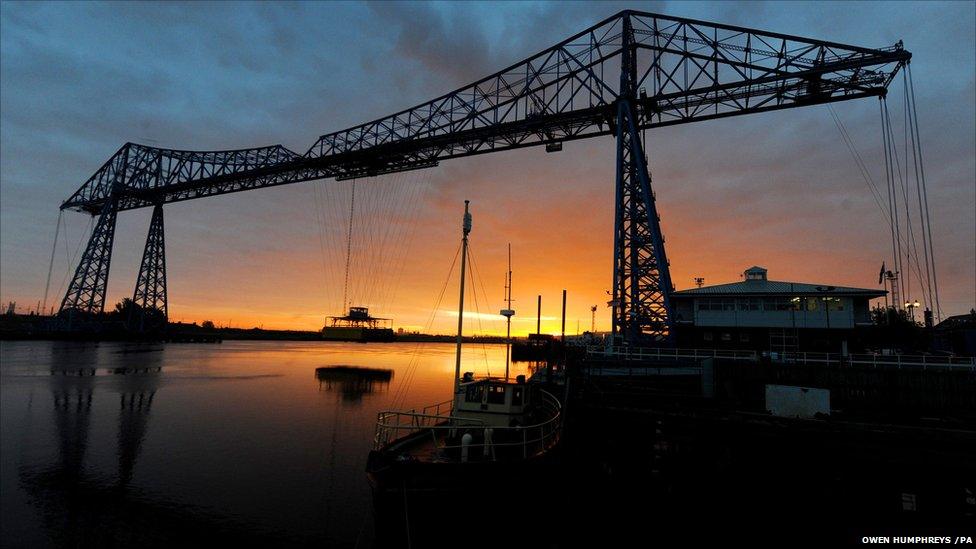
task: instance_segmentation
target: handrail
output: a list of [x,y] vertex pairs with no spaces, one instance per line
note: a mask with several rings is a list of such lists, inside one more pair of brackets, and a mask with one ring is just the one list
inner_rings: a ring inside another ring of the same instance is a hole
[[[836,364],[852,366],[879,368],[918,368],[925,370],[930,368],[971,370],[976,371],[976,357],[928,355],[914,355],[867,353],[860,353],[844,355],[835,353],[815,352],[773,352],[762,353],[775,362],[801,364]],[[682,349],[643,347],[605,347],[592,345],[586,347],[587,355],[617,358],[624,360],[672,359],[685,358],[720,358],[758,362],[759,356],[755,351],[710,349]]]
[[[462,444],[448,444],[448,440],[460,430],[480,429],[481,442],[465,445],[469,452],[480,448],[485,459],[498,460],[498,448],[521,447],[521,455],[523,459],[552,447],[559,437],[561,430],[561,404],[553,395],[544,390],[540,390],[543,408],[547,419],[536,424],[525,426],[489,426],[483,420],[445,415],[433,415],[414,412],[385,411],[378,413],[374,449],[379,450],[393,442],[423,431],[430,431],[434,449],[443,456],[462,448]],[[424,409],[440,406],[432,405]]]
[[755,351],[741,350],[701,349],[689,349],[646,347],[606,347],[589,344],[586,348],[587,355],[620,358],[627,360],[664,359],[691,358],[695,359],[704,358],[724,358],[736,360],[745,360],[758,361],[758,356]]

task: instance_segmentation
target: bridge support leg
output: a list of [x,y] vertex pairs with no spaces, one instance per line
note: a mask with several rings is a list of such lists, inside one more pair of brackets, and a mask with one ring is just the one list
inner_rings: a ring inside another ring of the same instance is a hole
[[618,100],[616,122],[616,205],[614,247],[613,332],[631,344],[662,342],[670,343],[672,336],[672,324],[670,295],[673,290],[654,195],[651,189],[645,154],[640,137],[634,90],[636,83],[636,54],[629,19],[624,20],[624,47],[622,56],[621,95]]
[[154,207],[138,277],[133,296],[133,314],[138,318],[129,318],[130,326],[141,331],[154,328],[166,322],[168,318],[168,312],[163,209],[162,204],[158,204]]
[[98,313],[103,311],[110,267],[117,213],[117,204],[115,198],[109,198],[103,206],[86,248],[60,306],[60,313],[71,315],[78,313]]

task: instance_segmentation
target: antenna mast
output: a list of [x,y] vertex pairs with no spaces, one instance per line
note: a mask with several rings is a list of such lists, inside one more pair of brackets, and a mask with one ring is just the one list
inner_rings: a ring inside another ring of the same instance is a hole
[[505,289],[505,300],[507,304],[507,308],[503,310],[499,313],[507,318],[506,344],[505,379],[508,380],[509,376],[511,337],[511,318],[516,313],[512,308],[511,288],[512,284],[511,255],[511,245],[509,242],[508,247],[508,268]]

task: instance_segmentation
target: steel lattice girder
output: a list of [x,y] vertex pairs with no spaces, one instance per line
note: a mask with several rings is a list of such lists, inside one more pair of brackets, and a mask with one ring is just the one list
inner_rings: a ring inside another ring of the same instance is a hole
[[168,317],[164,226],[162,205],[158,204],[154,208],[143,256],[133,296],[133,303],[139,306],[143,312],[155,309],[161,312],[164,319]]
[[624,36],[624,47],[621,59],[620,88],[624,97],[617,102],[616,199],[614,266],[613,334],[622,336],[633,345],[649,340],[659,341],[671,339],[670,295],[673,290],[665,250],[639,130],[636,113],[631,98],[638,83],[638,72],[634,34],[631,20],[625,20],[623,28]]
[[[235,151],[180,151],[127,144],[61,206],[95,214],[118,188],[119,211],[171,202],[329,177],[348,178],[430,166],[447,159],[616,133],[617,100],[626,96],[634,100],[635,122],[642,129],[731,116],[882,95],[898,70],[912,57],[900,44],[878,50],[721,24],[626,10],[497,73],[421,105],[351,128],[323,136],[302,156],[279,145]],[[634,57],[636,75],[631,92],[625,93],[616,81],[626,36]]]
[[117,214],[116,201],[109,200],[105,202],[91,236],[60,307],[60,311],[99,312],[103,310],[108,280]]
[[664,243],[643,149],[634,119],[635,115],[629,102],[621,101],[619,108],[617,155],[617,213],[615,227],[615,240],[613,333],[624,335],[631,343],[649,339],[662,340],[669,338],[671,333],[670,295],[673,290]]

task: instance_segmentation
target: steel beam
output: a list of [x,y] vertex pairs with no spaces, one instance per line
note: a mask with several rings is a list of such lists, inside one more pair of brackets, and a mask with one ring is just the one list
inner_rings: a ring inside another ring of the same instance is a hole
[[60,207],[99,214],[99,222],[61,308],[97,312],[103,308],[116,212],[151,206],[155,209],[134,299],[148,310],[166,310],[165,267],[161,204],[324,178],[346,179],[434,166],[442,160],[539,145],[558,151],[565,142],[597,136],[616,137],[616,208],[614,246],[614,332],[631,342],[669,338],[671,283],[661,230],[640,133],[644,129],[884,95],[894,76],[912,57],[900,44],[876,49],[627,9],[540,52],[476,82],[409,109],[320,137],[302,156],[280,145],[228,151],[190,151],[158,148],[126,143]]
[[117,213],[117,201],[108,199],[104,204],[84,252],[59,309],[62,314],[91,313],[103,312],[110,267]]
[[130,314],[135,317],[129,319],[130,327],[142,331],[153,328],[160,324],[164,324],[168,318],[167,286],[163,213],[163,204],[157,204],[154,208],[132,301],[134,305]]
[[633,29],[629,19],[625,19],[623,27],[624,39],[620,80],[621,97],[617,103],[616,141],[616,206],[614,248],[613,315],[612,332],[631,344],[669,341],[671,336],[670,294],[673,289],[656,207],[646,163],[646,158],[640,137],[635,106],[635,87],[637,82],[636,45],[633,39]]

